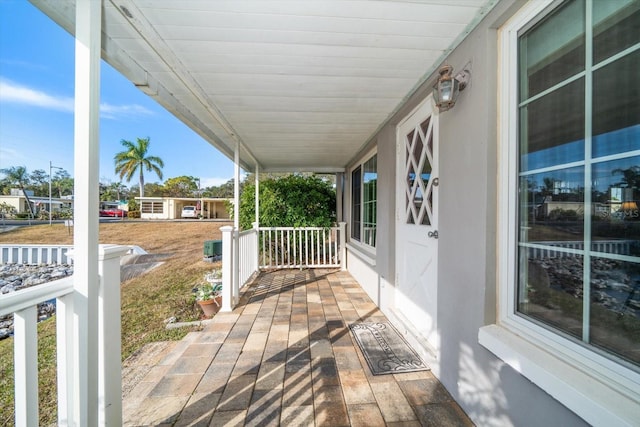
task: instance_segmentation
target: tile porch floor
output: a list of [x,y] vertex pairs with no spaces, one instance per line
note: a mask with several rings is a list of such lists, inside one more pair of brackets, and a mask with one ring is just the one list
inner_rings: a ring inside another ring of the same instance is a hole
[[282,270],[263,274],[243,289],[240,303],[233,313],[219,313],[203,331],[190,333],[141,380],[123,401],[124,423],[128,426],[315,426],[472,426],[472,422],[430,372],[423,372],[373,376],[352,337],[347,324],[358,321],[387,321],[384,316],[348,272],[334,270]]

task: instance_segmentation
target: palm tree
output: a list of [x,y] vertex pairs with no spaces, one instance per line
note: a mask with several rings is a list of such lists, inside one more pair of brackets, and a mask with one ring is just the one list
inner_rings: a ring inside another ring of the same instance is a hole
[[0,174],[1,173],[5,174],[6,178],[5,179],[11,183],[18,186],[22,192],[26,199],[29,210],[31,215],[35,217],[35,214],[28,195],[25,190],[25,186],[29,184],[29,176],[27,170],[25,166],[20,166],[16,167],[12,167],[3,169],[0,170]]
[[139,179],[140,197],[144,197],[144,178],[143,169],[150,171],[154,171],[158,176],[162,180],[162,173],[161,168],[165,166],[163,160],[156,156],[146,156],[150,142],[150,137],[145,138],[137,138],[136,144],[124,139],[120,141],[125,150],[116,154],[114,158],[115,162],[115,172],[118,173],[121,179],[125,177],[129,183],[136,171],[139,170]]

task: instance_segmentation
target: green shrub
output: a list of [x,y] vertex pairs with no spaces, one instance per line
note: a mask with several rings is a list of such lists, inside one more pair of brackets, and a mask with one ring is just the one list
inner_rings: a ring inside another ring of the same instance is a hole
[[129,218],[141,218],[141,212],[136,210],[132,211],[128,211],[127,216]]
[[[298,227],[329,227],[334,224],[336,217],[336,193],[331,182],[316,176],[289,175],[282,177],[265,179],[259,183],[259,195],[260,199],[259,210],[260,225],[267,227],[289,226]],[[240,202],[240,225],[242,229],[250,229],[255,218],[255,183],[246,183],[243,189]]]

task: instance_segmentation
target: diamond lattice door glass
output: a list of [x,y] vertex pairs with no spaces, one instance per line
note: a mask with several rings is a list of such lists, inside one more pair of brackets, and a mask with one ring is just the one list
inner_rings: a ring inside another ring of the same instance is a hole
[[433,129],[430,116],[418,125],[409,133],[405,135],[405,164],[406,178],[405,219],[407,224],[431,225],[433,221],[433,182],[432,175],[433,153]]

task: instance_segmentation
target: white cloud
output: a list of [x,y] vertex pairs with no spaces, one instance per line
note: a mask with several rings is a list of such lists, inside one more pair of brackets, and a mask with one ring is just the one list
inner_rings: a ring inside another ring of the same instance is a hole
[[106,103],[102,103],[100,107],[101,115],[103,118],[116,119],[119,117],[128,116],[136,116],[151,115],[154,113],[152,111],[142,106],[136,104],[124,105],[113,105]]
[[[17,84],[8,80],[0,78],[0,102],[7,102],[26,105],[65,112],[73,113],[74,109],[74,98],[62,96],[52,95],[39,90]],[[151,110],[137,104],[130,104],[114,105],[106,103],[101,103],[100,107],[101,117],[108,119],[128,118],[134,116],[144,116],[154,114]]]
[[0,83],[0,101],[22,104],[66,112],[73,112],[74,108],[74,101],[72,97],[58,97],[24,86],[19,85],[1,78]]

